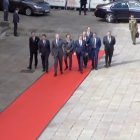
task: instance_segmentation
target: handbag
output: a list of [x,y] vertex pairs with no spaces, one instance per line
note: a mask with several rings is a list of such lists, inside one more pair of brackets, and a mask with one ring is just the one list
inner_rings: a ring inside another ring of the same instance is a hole
[[139,38],[139,32],[137,30],[136,37],[137,38]]

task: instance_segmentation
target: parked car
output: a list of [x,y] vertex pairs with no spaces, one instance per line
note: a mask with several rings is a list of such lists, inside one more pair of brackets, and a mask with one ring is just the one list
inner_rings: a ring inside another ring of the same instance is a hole
[[49,13],[50,11],[50,7],[49,3],[48,3],[43,0],[9,0],[9,11],[13,12],[16,8],[19,8],[19,13],[22,13],[28,16],[30,16],[34,14],[41,14],[39,15],[43,14],[42,15],[46,13]]
[[95,16],[101,18],[105,19],[108,22],[114,22],[114,21],[122,19],[127,20],[129,19],[130,15],[134,15],[134,17],[138,20],[140,20],[140,2],[136,0],[117,0],[115,1],[107,4],[97,5],[97,6],[94,12]]

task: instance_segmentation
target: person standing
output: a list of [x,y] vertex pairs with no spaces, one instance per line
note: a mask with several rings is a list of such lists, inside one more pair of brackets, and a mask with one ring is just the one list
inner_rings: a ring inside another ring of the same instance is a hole
[[14,36],[18,36],[17,35],[18,24],[20,19],[18,14],[19,10],[20,9],[16,8],[14,13],[13,16],[14,30]]
[[[67,33],[66,38],[64,42],[64,55],[65,69],[66,70],[69,68],[70,71],[72,68],[72,56],[74,48],[74,42],[71,38],[70,34],[68,34]],[[67,60],[69,57],[69,66],[68,64],[68,60]]]
[[93,32],[92,32],[90,27],[87,27],[86,34],[89,42],[90,40],[93,36]]
[[84,35],[80,34],[78,40],[75,41],[75,50],[77,58],[78,64],[79,69],[78,69],[82,74],[83,72],[83,59],[85,52],[85,44],[87,43],[83,40],[83,36]]
[[40,40],[38,45],[39,49],[39,53],[41,57],[43,70],[41,71],[45,72],[45,70],[47,74],[48,73],[49,63],[50,48],[50,42],[47,38],[46,34],[42,34],[42,36],[41,40]]
[[[87,37],[87,42],[89,45],[90,40],[93,36],[93,32],[92,32],[90,27],[87,27],[86,33]],[[91,59],[91,51],[89,46],[89,53],[88,51],[89,59]]]
[[93,33],[93,36],[90,41],[90,45],[91,49],[89,50],[91,50],[91,54],[92,66],[92,71],[93,69],[97,70],[98,68],[98,56],[101,45],[101,41],[99,37],[98,38],[96,33]]
[[33,56],[34,58],[35,65],[34,63],[34,65],[36,70],[38,63],[38,49],[39,37],[36,36],[35,32],[31,32],[31,37],[29,39],[29,51],[30,53],[29,66],[26,68],[31,69],[32,69]]
[[105,65],[106,69],[109,65],[110,68],[112,59],[114,48],[114,46],[116,42],[116,40],[114,36],[112,36],[110,31],[108,31],[107,34],[103,39],[103,43],[105,48],[104,47],[105,51]]
[[9,7],[9,0],[3,0],[3,5],[4,17],[4,21],[8,21],[8,17]]
[[86,15],[86,8],[87,0],[80,0],[80,6],[79,11],[79,15],[81,15],[82,8],[84,7],[84,15]]
[[129,29],[131,34],[131,38],[134,45],[136,44],[136,34],[138,31],[138,27],[137,22],[133,15],[130,16],[129,25]]
[[85,42],[85,47],[84,45],[85,49],[85,53],[83,57],[84,67],[86,68],[87,67],[88,59],[89,55],[88,57],[89,49],[89,45],[88,38],[85,31],[84,30],[82,36],[83,34],[83,39]]
[[64,48],[64,43],[62,39],[60,39],[60,35],[57,33],[55,34],[55,38],[52,42],[52,50],[51,48],[52,55],[54,58],[54,77],[58,76],[57,75],[58,63],[59,61],[60,73],[63,74],[63,66],[62,68],[63,58],[64,49],[63,46]]

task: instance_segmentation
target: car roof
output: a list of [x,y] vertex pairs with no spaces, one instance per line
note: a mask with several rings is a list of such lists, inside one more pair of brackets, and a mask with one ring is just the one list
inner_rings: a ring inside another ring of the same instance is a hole
[[130,2],[128,1],[135,2],[140,2],[140,0],[116,0],[113,2],[111,3],[118,2]]

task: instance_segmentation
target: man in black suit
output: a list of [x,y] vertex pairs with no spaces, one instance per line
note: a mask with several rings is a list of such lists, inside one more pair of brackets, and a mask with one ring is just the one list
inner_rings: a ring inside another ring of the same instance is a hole
[[[89,46],[90,41],[93,36],[93,32],[92,32],[90,27],[87,27],[86,33],[87,39],[87,43]],[[91,47],[89,47],[88,55],[90,60],[92,56],[91,57],[92,53],[91,55],[92,50],[91,52]]]
[[92,32],[90,27],[87,27],[86,34],[88,38],[88,42],[93,36],[93,32]]
[[14,36],[17,36],[17,32],[18,24],[20,19],[18,14],[19,10],[17,7],[13,15],[14,31]]
[[89,48],[88,38],[87,35],[85,31],[83,31],[83,35],[82,33],[83,37],[84,42],[85,40],[85,47],[84,45],[85,49],[85,53],[83,57],[84,65],[85,69],[87,66],[89,56],[88,58]]
[[9,0],[3,0],[3,5],[4,17],[4,21],[8,21],[8,17],[9,5]]
[[75,49],[78,62],[78,65],[79,69],[78,69],[82,74],[83,72],[83,58],[85,54],[85,46],[86,42],[83,40],[83,36],[84,35],[80,34],[78,40],[75,41]]
[[35,69],[37,68],[38,60],[38,49],[39,37],[36,36],[34,31],[33,33],[32,31],[31,36],[29,39],[29,50],[30,54],[29,65],[27,68],[30,69],[32,69],[33,56],[34,57],[35,65],[34,63]]
[[46,34],[42,34],[42,37],[38,44],[39,49],[39,53],[41,57],[42,61],[42,64],[43,70],[41,71],[45,72],[45,70],[47,74],[48,73],[49,63],[50,48],[50,42],[47,38]]
[[[64,55],[65,67],[66,65],[65,70],[67,70],[69,68],[70,71],[72,67],[72,56],[74,48],[74,42],[71,38],[70,34],[68,34],[67,33],[66,38],[64,42]],[[67,60],[69,57],[69,66],[68,64],[68,60]]]
[[79,11],[79,15],[81,15],[82,8],[84,7],[84,15],[86,15],[86,8],[87,0],[80,0],[80,6]]
[[110,68],[112,59],[114,48],[114,44],[115,46],[116,41],[114,36],[112,36],[110,31],[108,31],[106,36],[103,38],[103,42],[105,49],[105,65],[106,69],[109,65]]
[[52,55],[54,58],[54,76],[58,76],[57,75],[58,61],[59,63],[60,69],[60,73],[63,74],[63,69],[62,64],[63,60],[64,48],[64,43],[62,39],[60,39],[60,36],[57,32],[55,35],[55,38],[52,42],[52,50],[51,48]]
[[97,70],[98,68],[98,55],[101,45],[101,41],[99,37],[98,38],[96,33],[93,33],[93,36],[90,40],[90,47],[91,53],[92,67],[92,71],[93,69]]

